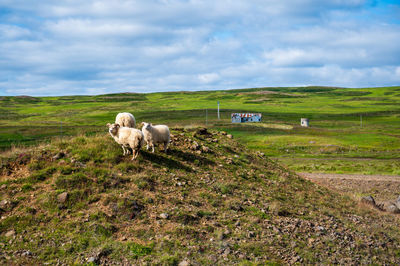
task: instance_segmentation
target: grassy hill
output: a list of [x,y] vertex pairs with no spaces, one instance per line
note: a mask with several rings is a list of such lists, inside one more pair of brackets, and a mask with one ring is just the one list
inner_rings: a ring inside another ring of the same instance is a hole
[[49,143],[30,148],[17,148],[1,154],[0,203],[0,264],[107,264],[118,263],[176,265],[182,261],[193,265],[230,264],[246,265],[291,263],[308,264],[322,263],[327,264],[400,264],[400,223],[396,216],[380,213],[351,199],[307,181],[277,164],[258,151],[251,150],[222,132],[210,130],[211,134],[202,135],[194,129],[173,128],[173,145],[168,154],[142,151],[137,160],[132,162],[129,157],[123,157],[121,148],[106,133],[54,139]]
[[[178,92],[152,93],[148,94],[126,93],[91,96],[33,97],[26,96],[8,97],[0,97],[0,149],[8,149],[13,145],[37,144],[54,136],[70,136],[84,133],[89,134],[104,132],[104,125],[114,120],[117,112],[126,111],[133,113],[139,122],[144,121],[167,124],[171,126],[192,127],[203,125],[231,133],[250,148],[260,150],[270,157],[275,158],[293,171],[400,175],[400,87],[368,88],[313,87],[271,88],[260,88],[220,91]],[[263,116],[263,124],[230,124],[231,112],[261,112]],[[311,128],[301,128],[299,124],[302,117],[310,118]],[[221,120],[217,119],[217,100],[221,103]]]

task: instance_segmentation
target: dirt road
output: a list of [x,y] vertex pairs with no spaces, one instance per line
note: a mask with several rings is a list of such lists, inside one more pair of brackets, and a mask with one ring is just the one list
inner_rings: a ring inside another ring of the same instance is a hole
[[400,176],[376,175],[343,174],[307,173],[298,173],[299,175],[316,183],[337,191],[352,195],[352,196],[359,197],[366,195],[370,195],[379,200],[379,201],[394,200],[400,195]]
[[335,179],[350,180],[371,181],[385,181],[400,182],[400,176],[384,175],[371,175],[349,174],[337,174],[315,173],[298,173],[302,176],[308,179],[314,180],[315,179]]

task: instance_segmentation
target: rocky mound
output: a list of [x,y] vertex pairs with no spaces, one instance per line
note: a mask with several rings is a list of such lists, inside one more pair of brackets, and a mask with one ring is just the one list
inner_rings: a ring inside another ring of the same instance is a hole
[[51,145],[5,153],[1,156],[0,199],[0,263],[5,264],[54,264],[61,263],[130,264],[148,264],[185,265],[259,263],[339,263],[343,264],[400,263],[399,223],[393,215],[379,215],[375,210],[316,185],[286,170],[260,153],[251,152],[223,132],[210,132],[205,129],[192,130],[174,129],[169,153],[165,154],[156,149],[154,154],[143,151],[133,163],[128,156],[124,158],[120,147],[106,134],[88,137],[84,136],[54,141]]

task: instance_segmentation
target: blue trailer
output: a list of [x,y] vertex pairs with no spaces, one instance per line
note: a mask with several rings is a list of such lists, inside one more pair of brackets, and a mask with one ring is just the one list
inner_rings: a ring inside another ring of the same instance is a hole
[[232,113],[231,115],[231,119],[232,123],[237,123],[254,122],[261,122],[262,114],[260,113]]

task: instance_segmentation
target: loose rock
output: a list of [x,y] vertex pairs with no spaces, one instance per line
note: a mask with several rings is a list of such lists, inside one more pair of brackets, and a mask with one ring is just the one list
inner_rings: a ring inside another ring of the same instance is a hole
[[53,159],[55,159],[55,160],[63,158],[65,155],[65,153],[63,152],[58,152],[54,157],[53,155]]
[[89,257],[87,260],[88,263],[96,263],[97,259],[94,257]]
[[0,201],[0,208],[5,209],[7,208],[10,203],[8,200],[4,199],[5,200]]
[[8,231],[5,235],[7,237],[11,237],[15,235],[16,234],[15,230],[11,229],[13,230]]
[[161,213],[160,216],[160,218],[164,219],[168,219],[169,218],[169,214],[167,213]]
[[248,233],[248,237],[251,238],[255,237],[255,233],[253,231],[249,231]]
[[395,204],[400,210],[400,195],[395,202]]
[[20,255],[23,256],[30,256],[33,254],[28,250],[26,251],[25,251]]
[[57,201],[60,203],[64,203],[66,202],[68,198],[68,193],[66,192],[64,192],[60,194],[57,196]]
[[181,261],[178,265],[179,266],[189,266],[190,264],[190,262],[186,260]]
[[393,213],[400,213],[400,209],[394,204],[390,204],[387,206],[385,206],[385,210],[388,212]]
[[373,197],[371,196],[364,196],[366,197],[362,197],[361,202],[374,206],[376,205],[376,203]]
[[200,128],[196,130],[195,133],[195,134],[202,135],[211,135],[207,130],[207,128]]
[[210,149],[208,147],[204,146],[202,146],[201,149],[201,151],[206,153],[210,152]]
[[200,145],[195,141],[194,141],[190,148],[193,150],[198,150],[200,147]]
[[228,256],[231,252],[231,250],[229,247],[225,249],[223,253],[223,255],[224,257]]

